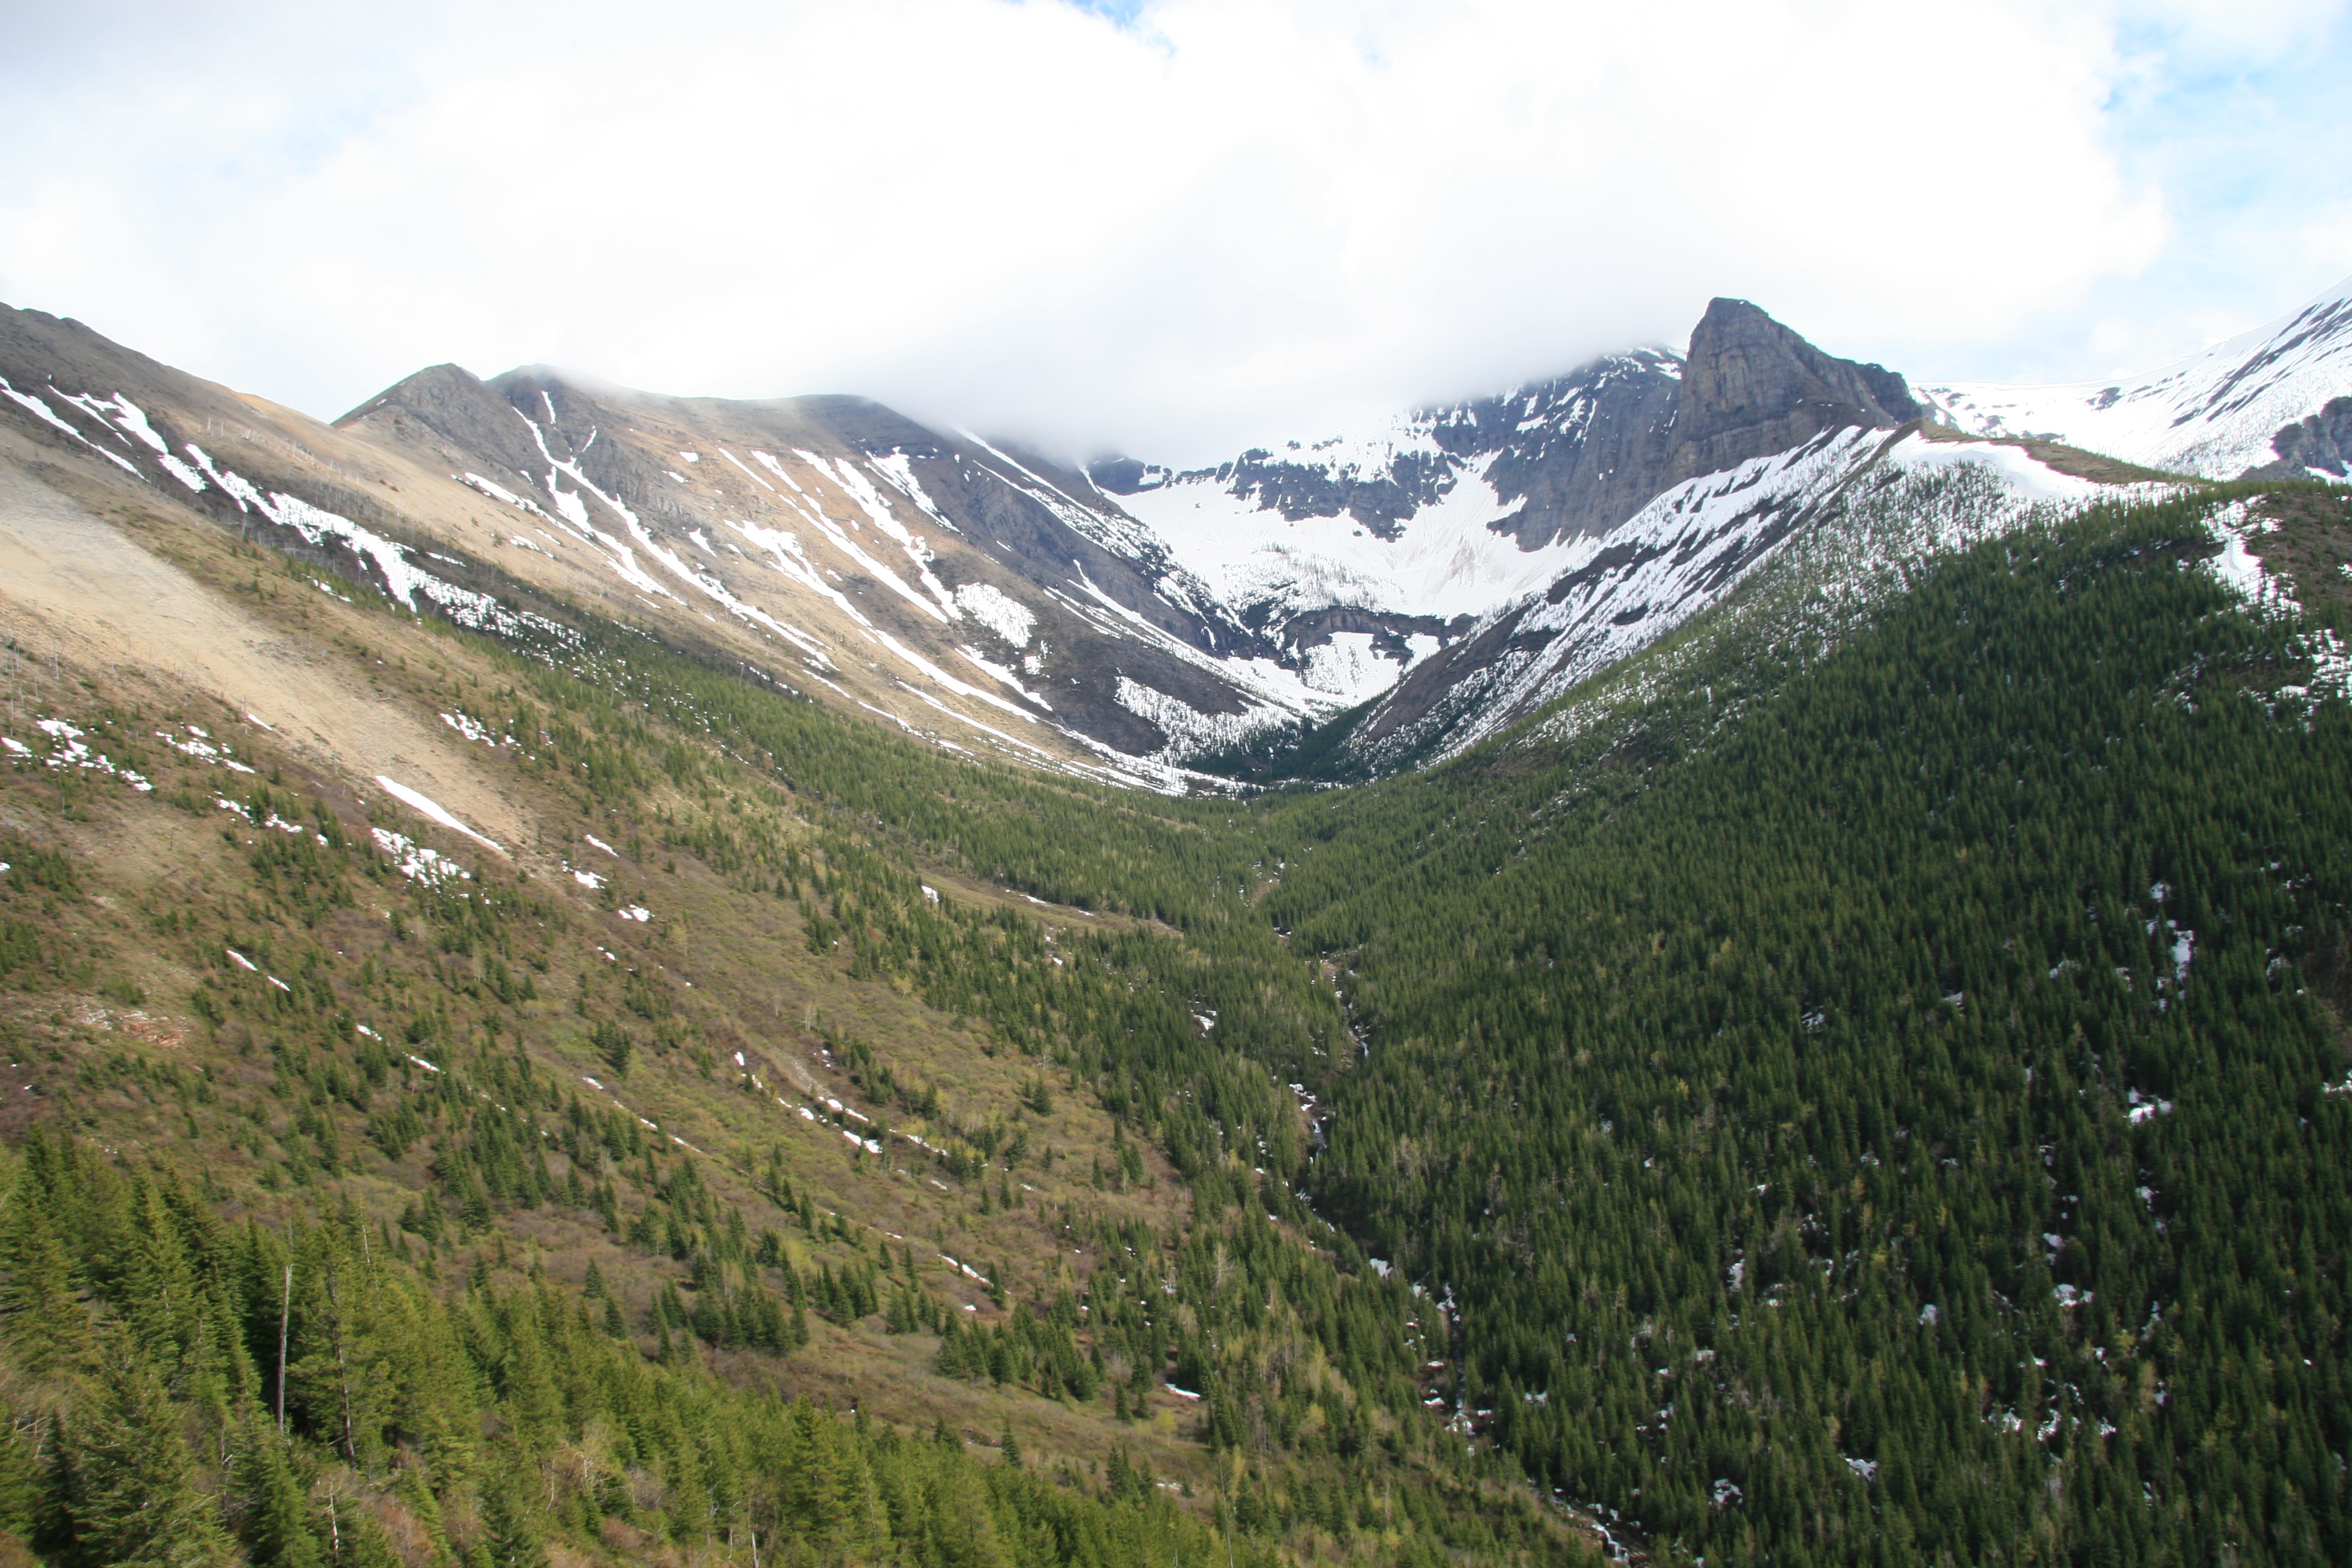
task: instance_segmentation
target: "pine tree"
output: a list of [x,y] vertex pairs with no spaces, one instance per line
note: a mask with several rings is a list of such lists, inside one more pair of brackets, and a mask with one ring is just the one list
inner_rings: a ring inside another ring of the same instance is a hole
[[549,1559],[546,1525],[540,1516],[532,1485],[534,1479],[510,1461],[485,1478],[482,1487],[482,1512],[486,1556],[492,1568],[546,1568]]
[[5,1231],[0,1231],[0,1245],[5,1246],[6,1277],[0,1284],[0,1321],[26,1369],[37,1376],[68,1375],[89,1367],[93,1346],[87,1310],[76,1288],[74,1267],[52,1215],[49,1195],[36,1182],[33,1163],[29,1161],[9,1198]]
[[129,1344],[118,1341],[107,1347],[89,1417],[72,1432],[69,1518],[78,1548],[91,1560],[127,1568],[205,1568],[235,1562],[236,1547],[218,1522],[214,1503],[197,1485],[194,1457],[182,1432],[180,1413],[169,1400],[157,1375]]
[[261,1568],[320,1568],[325,1559],[311,1526],[309,1505],[289,1462],[284,1440],[257,1413],[238,1425],[231,1468],[233,1492],[241,1520],[239,1534],[250,1560]]

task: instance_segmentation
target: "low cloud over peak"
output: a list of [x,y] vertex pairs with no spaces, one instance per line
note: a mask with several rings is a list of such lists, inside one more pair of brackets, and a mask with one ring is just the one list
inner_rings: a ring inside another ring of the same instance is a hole
[[[2159,272],[2179,243],[2163,161],[2128,142],[2129,113],[2167,92],[2167,38],[2221,39],[2257,68],[2334,26],[2323,14],[1984,7],[1963,15],[1835,5],[1330,6],[1201,0],[1087,10],[1046,0],[887,0],[864,5],[413,9],[246,8],[200,19],[80,11],[52,19],[0,78],[15,167],[0,188],[0,289],[12,302],[69,313],[205,374],[328,416],[419,365],[454,358],[482,373],[547,360],[663,392],[741,395],[856,391],[940,423],[987,425],[1061,450],[1141,449],[1183,461],[1280,428],[1310,432],[1370,410],[1496,387],[1634,342],[1680,343],[1711,295],[1752,297],[1832,350],[1922,372],[2097,371],[2105,365],[1987,365],[1983,348],[2093,307],[2095,288]],[[2267,264],[2205,277],[2200,327],[2272,314],[2352,266],[2274,249]],[[2158,346],[2089,321],[2073,352],[2126,359]]]

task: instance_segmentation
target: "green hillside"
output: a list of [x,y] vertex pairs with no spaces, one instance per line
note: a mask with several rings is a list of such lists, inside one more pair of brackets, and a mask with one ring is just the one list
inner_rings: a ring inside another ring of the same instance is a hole
[[2352,877],[2352,721],[2340,697],[2313,700],[2312,623],[2252,617],[2190,563],[2212,552],[2200,500],[2104,510],[1982,545],[1948,562],[1835,649],[1732,637],[1685,666],[1680,686],[1562,747],[1496,747],[1443,773],[1297,807],[1319,841],[1265,907],[1300,947],[1340,961],[1373,1050],[1340,1085],[1314,1194],[1363,1244],[1459,1298],[1463,1397],[1536,1476],[1712,1562],[2326,1562],[2352,1553],[2344,1348],[2346,1237],[2352,1237],[2352,1105],[2341,1013]]
[[2352,1001],[2352,717],[2323,667],[2347,525],[2337,499],[2289,487],[2253,503],[2280,525],[2255,541],[2315,608],[2303,619],[2250,614],[2205,570],[2215,497],[2111,507],[1904,564],[1897,592],[1830,616],[1772,579],[1561,709],[1444,770],[1353,788],[1175,801],[1122,794],[943,756],[587,616],[545,648],[509,647],[361,604],[345,613],[232,539],[184,538],[180,559],[303,638],[326,679],[485,731],[482,764],[566,874],[536,876],[155,671],[60,668],[30,689],[0,798],[0,1019],[11,1161],[0,1283],[0,1562],[1076,1563],[1587,1561],[1611,1541],[1665,1562],[2291,1563],[2352,1557],[2343,1319],[2352,1105],[2340,1010]]

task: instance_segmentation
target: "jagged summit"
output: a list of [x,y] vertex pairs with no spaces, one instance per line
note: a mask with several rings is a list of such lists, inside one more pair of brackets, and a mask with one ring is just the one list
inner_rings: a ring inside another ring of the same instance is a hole
[[1369,672],[1358,689],[1374,690],[1452,639],[1472,620],[1548,584],[1577,563],[1584,542],[1622,524],[1674,484],[1798,446],[1829,430],[1899,426],[1920,413],[1900,374],[1829,355],[1748,301],[1717,299],[1694,331],[1686,355],[1655,348],[1604,356],[1559,377],[1469,403],[1411,411],[1376,432],[1262,446],[1216,467],[1179,473],[1124,458],[1091,468],[1093,480],[1168,542],[1176,560],[1219,593],[1243,620],[1291,648],[1324,647],[1341,636],[1358,639],[1348,658]]
[[1903,377],[1883,366],[1833,358],[1748,301],[1717,297],[1694,330],[1675,416],[1668,426],[1669,483],[1730,468],[1755,457],[1792,448],[1826,431],[1854,426],[1892,428],[1923,413]]
[[1636,348],[1491,396],[1409,411],[1364,431],[1261,443],[1220,464],[1181,472],[1130,456],[1070,468],[1012,444],[926,427],[882,404],[846,394],[745,400],[642,393],[543,363],[483,379],[453,363],[425,368],[324,426],[153,363],[78,324],[21,310],[0,316],[1,405],[17,423],[249,526],[257,506],[309,550],[359,550],[387,593],[414,606],[545,602],[587,606],[950,747],[1136,785],[1197,787],[1202,768],[1262,770],[1314,727],[1371,700],[1382,768],[1465,744],[1724,594],[1883,447],[1856,438],[1928,416],[1991,439],[2047,432],[2125,458],[2222,473],[2346,472],[2352,438],[2352,291],[2341,289],[2284,321],[2131,387],[1916,390],[1896,371],[1830,353],[1748,300],[1713,300],[1683,350]]

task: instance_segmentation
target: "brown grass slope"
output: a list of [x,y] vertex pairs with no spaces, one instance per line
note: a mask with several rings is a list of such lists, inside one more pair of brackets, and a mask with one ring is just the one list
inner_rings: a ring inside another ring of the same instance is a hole
[[[711,1199],[695,1253],[730,1232],[772,1249],[760,1282],[866,1271],[919,1291],[929,1313],[991,1329],[1126,1263],[1118,1237],[1180,1237],[1194,1224],[1191,1196],[1161,1155],[1125,1136],[1085,1087],[971,1021],[929,1007],[904,976],[856,979],[854,948],[811,942],[805,903],[695,850],[760,835],[823,867],[822,807],[730,767],[709,741],[653,730],[630,760],[520,689],[515,659],[440,624],[396,613],[89,462],[0,430],[0,617],[9,638],[0,842],[61,850],[79,872],[76,894],[0,894],[26,941],[0,984],[0,1040],[9,1065],[0,1133],[43,1123],[133,1163],[153,1158],[196,1174],[225,1214],[275,1227],[347,1202],[453,1291],[481,1277],[602,1280],[648,1356],[669,1339],[652,1309],[690,1279],[695,1260],[629,1235],[688,1165]],[[1280,1468],[1293,1490],[1366,1486],[1359,1468],[1288,1462],[1273,1437],[1217,1456],[1202,1444],[1201,1406],[1113,1353],[1091,1401],[935,1371],[940,1340],[922,1322],[819,1309],[795,1353],[677,1343],[739,1382],[991,1446],[1010,1431],[1035,1463],[1083,1486],[1120,1445],[1190,1496],[1215,1492],[1237,1466]],[[468,1221],[436,1165],[447,1139],[390,1140],[379,1128],[440,1073],[535,1086],[543,1201],[494,1201]],[[1462,1509],[1508,1513],[1508,1496],[1430,1470],[1435,1428],[1389,1414],[1325,1368],[1332,1410],[1356,1409],[1405,1484],[1444,1485]],[[943,895],[1062,929],[1139,922],[1037,905],[975,878],[938,874]],[[562,1148],[562,1102],[634,1127],[639,1155]],[[1303,1526],[1290,1533],[1299,1554],[1382,1555],[1381,1532]],[[1022,1140],[1027,1158],[959,1169],[983,1128]],[[542,732],[488,744],[464,732],[521,710],[544,716]],[[474,831],[444,827],[383,788],[379,774],[430,797]],[[399,868],[429,847],[445,871],[438,894]],[[627,763],[643,782],[600,790],[582,774]],[[460,894],[497,920],[421,916]],[[630,1042],[625,1073],[598,1042],[599,1026]],[[656,748],[684,748],[693,765],[664,773]]]

